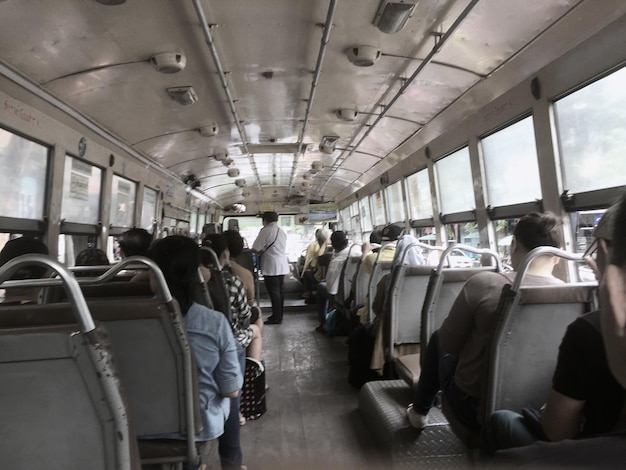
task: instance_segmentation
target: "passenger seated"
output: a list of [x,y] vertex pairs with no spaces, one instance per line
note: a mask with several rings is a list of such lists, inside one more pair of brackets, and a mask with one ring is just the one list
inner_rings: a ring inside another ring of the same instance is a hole
[[[230,398],[237,397],[243,383],[240,363],[237,354],[237,348],[230,326],[222,313],[207,308],[193,301],[194,287],[197,277],[200,255],[198,245],[189,238],[181,236],[169,236],[156,242],[149,250],[148,257],[155,261],[162,271],[172,295],[179,303],[184,320],[191,348],[195,355],[198,377],[203,427],[202,432],[195,437],[198,442],[216,439],[224,433],[224,427],[231,410]],[[183,435],[176,433],[148,437],[152,438],[187,439]],[[159,292],[153,275],[149,278],[154,291]],[[200,467],[187,466],[188,469]]]
[[[8,241],[0,252],[0,266],[19,256],[27,254],[39,254],[48,255],[48,249],[44,243],[34,238],[23,236],[25,237],[16,238]],[[15,304],[38,303],[40,295],[41,289],[37,287],[15,287],[5,289],[5,296],[2,304]],[[47,267],[40,265],[31,265],[22,267],[11,276],[10,280],[38,279],[45,276],[47,271]]]
[[[226,239],[229,253],[229,259],[230,267],[234,275],[238,277],[242,282],[244,286],[249,305],[251,306],[256,304],[254,273],[246,267],[238,263],[235,259],[242,253],[244,246],[244,241],[239,232],[235,230],[228,230],[223,233]],[[251,323],[255,323],[254,319]]]
[[[614,220],[610,244],[602,239],[598,241],[599,249],[608,253],[608,263],[600,284],[600,312],[602,328],[602,336],[610,369],[613,375],[622,387],[626,388],[626,212],[626,193],[622,193],[611,217]],[[567,439],[557,442],[538,441],[529,446],[509,449],[497,452],[490,468],[576,468],[612,469],[621,467],[626,459],[626,433],[623,428],[617,432],[602,436],[583,439]]]
[[[260,361],[262,353],[262,317],[259,313],[258,307],[250,307],[248,303],[244,286],[241,280],[232,273],[230,266],[230,260],[226,237],[222,234],[211,234],[206,236],[202,244],[212,249],[215,253],[222,268],[222,275],[226,284],[229,293],[232,317],[232,329],[235,337],[240,344],[246,351],[246,355]],[[251,324],[251,317],[254,310],[256,323]],[[208,264],[208,259],[203,264]]]
[[317,332],[325,333],[324,323],[328,312],[334,301],[334,296],[338,293],[339,281],[343,263],[347,258],[349,250],[349,243],[344,231],[334,231],[330,238],[332,247],[334,251],[333,255],[328,267],[325,281],[319,283],[316,293],[318,310],[318,318],[319,324],[316,328]]
[[[103,250],[96,248],[86,248],[77,255],[75,261],[75,266],[108,266],[110,263],[106,254]],[[75,271],[75,277],[95,277],[101,275],[103,271]]]
[[301,279],[304,287],[303,297],[307,303],[315,303],[314,294],[316,287],[324,278],[322,266],[318,265],[318,258],[326,253],[330,232],[326,229],[318,229],[315,233],[316,240],[310,244],[307,248]]
[[[457,420],[470,429],[476,430],[480,429],[477,413],[483,391],[489,348],[497,321],[497,309],[503,286],[512,283],[514,274],[487,272],[477,274],[468,280],[453,304],[440,329],[433,333],[423,353],[421,374],[414,394],[414,402],[407,408],[407,415],[411,426],[421,429],[428,424],[427,416],[439,389]],[[538,246],[561,247],[561,223],[555,216],[550,214],[530,213],[520,219],[514,230],[511,246],[511,255],[514,268],[518,267],[527,253]],[[524,285],[542,285],[563,283],[552,275],[553,268],[559,262],[557,257],[547,255],[536,258],[529,267],[523,281]]]
[[[152,236],[147,230],[138,228],[132,228],[122,234],[119,241],[119,253],[122,260],[123,260],[131,256],[147,256],[148,251],[152,242]],[[149,279],[148,271],[139,271],[131,278],[131,282],[147,282]]]
[[[610,372],[600,328],[600,311],[594,311],[577,319],[569,325],[560,346],[552,387],[541,411],[525,409],[522,414],[507,410],[495,411],[483,427],[481,437],[481,453],[487,458],[492,457],[497,450],[529,445],[538,440],[552,441],[597,435],[612,431],[618,421],[626,396],[626,392]],[[611,208],[603,216],[593,233],[594,241],[585,254],[594,259],[589,263],[596,266],[596,275],[600,281],[607,264],[608,249],[612,242],[612,230],[615,208]]]

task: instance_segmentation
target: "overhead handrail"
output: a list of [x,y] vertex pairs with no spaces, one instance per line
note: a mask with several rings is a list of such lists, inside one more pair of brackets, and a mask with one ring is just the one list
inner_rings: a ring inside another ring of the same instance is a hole
[[496,272],[502,272],[503,268],[498,254],[494,251],[490,249],[477,248],[472,246],[460,244],[455,244],[447,247],[443,252],[440,260],[438,265],[436,269],[437,274],[440,274],[442,270],[445,266],[449,254],[456,249],[473,253],[481,255],[486,255],[490,256],[494,258],[496,262]]

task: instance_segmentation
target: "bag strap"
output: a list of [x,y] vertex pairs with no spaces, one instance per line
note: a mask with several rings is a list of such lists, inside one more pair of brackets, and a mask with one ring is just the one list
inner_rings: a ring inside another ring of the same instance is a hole
[[261,250],[258,254],[259,257],[267,251],[276,241],[278,237],[280,229],[277,225],[276,227],[277,227],[276,235],[273,241],[266,247]]

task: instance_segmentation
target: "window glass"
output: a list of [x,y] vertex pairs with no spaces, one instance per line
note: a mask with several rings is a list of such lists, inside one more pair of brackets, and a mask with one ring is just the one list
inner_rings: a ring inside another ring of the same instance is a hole
[[156,219],[157,200],[158,192],[150,188],[144,186],[143,197],[143,201],[141,219],[141,228],[152,232],[154,220]]
[[[593,232],[598,223],[606,211],[603,209],[599,210],[589,210],[569,213],[574,238],[574,253],[584,253],[592,244],[594,240]],[[594,273],[587,263],[578,263],[578,272],[581,281],[592,281],[596,280]]]
[[349,206],[341,210],[341,212],[343,223],[343,230],[346,232],[351,232],[352,230],[352,220],[350,212],[350,208]]
[[388,213],[389,222],[395,223],[396,222],[405,222],[405,213],[403,196],[402,191],[402,181],[397,181],[385,189],[386,195],[387,215]]
[[432,203],[428,170],[424,169],[407,177],[406,181],[407,197],[409,205],[409,209],[410,219],[415,220],[426,219],[433,216]]
[[43,220],[46,185],[47,167],[49,150],[45,147],[0,128],[0,216],[26,219]]
[[102,175],[101,169],[81,160],[66,155],[64,172],[62,202],[61,218],[68,222],[96,225],[100,219],[100,202]]
[[[58,240],[58,261],[69,267],[75,266],[75,260],[77,255],[83,250],[87,248],[97,248],[97,237],[93,235],[76,235],[60,234]],[[111,250],[108,255],[109,261],[113,261],[113,253]]]
[[353,229],[352,238],[352,242],[361,241],[361,234],[362,230],[361,226],[359,204],[357,200],[351,204],[350,209],[351,216],[352,222],[352,231]]
[[369,202],[369,197],[366,197],[359,200],[359,208],[361,224],[361,228],[363,232],[368,232],[372,230],[372,223],[370,207]]
[[626,185],[626,172],[624,168],[624,151],[626,143],[626,89],[623,85],[626,81],[626,67],[575,92],[555,102],[554,106],[557,134],[563,177],[564,188],[572,193],[576,193]]
[[524,119],[482,139],[481,143],[484,162],[488,204],[495,207],[531,202],[542,198],[538,164],[532,116]]
[[384,225],[386,222],[383,192],[379,191],[373,195],[371,199],[372,203],[372,207],[374,226],[380,225]]
[[113,175],[112,182],[111,223],[115,227],[133,227],[134,212],[136,189],[136,183],[121,177],[117,175]]
[[192,208],[190,220],[190,235],[195,236],[197,232],[197,228],[198,212],[196,208]]
[[510,252],[510,248],[513,238],[513,232],[520,218],[514,218],[512,219],[502,219],[493,221],[496,237],[496,244],[501,263],[502,263],[506,270],[513,270],[511,263]]
[[206,223],[206,213],[202,210],[198,215],[198,220],[197,224],[198,228],[198,232],[201,236],[203,230]]
[[469,150],[465,147],[439,160],[435,164],[435,171],[437,177],[441,211],[444,215],[448,214],[473,210],[475,207],[475,202],[472,177],[471,172]]

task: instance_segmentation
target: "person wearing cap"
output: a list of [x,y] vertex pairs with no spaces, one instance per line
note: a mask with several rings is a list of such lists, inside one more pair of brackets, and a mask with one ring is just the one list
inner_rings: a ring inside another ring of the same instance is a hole
[[[553,442],[569,439],[588,437],[612,431],[617,423],[626,397],[626,392],[611,373],[605,353],[605,348],[600,325],[600,311],[594,311],[578,318],[569,325],[561,342],[551,390],[541,411],[525,410],[524,415],[508,410],[501,410],[494,412],[483,427],[481,437],[481,451],[485,457],[492,456],[498,450],[529,445],[538,440]],[[614,221],[615,209],[610,207],[602,217],[593,233],[594,240],[585,253],[585,258],[595,271],[600,281],[608,263],[609,248],[612,242],[612,229]]]
[[265,284],[271,303],[272,311],[272,315],[265,320],[265,324],[281,324],[283,320],[283,315],[284,293],[283,287],[284,283],[284,276],[290,272],[289,264],[286,253],[287,235],[277,224],[278,216],[277,212],[264,212],[262,215],[263,226],[253,244],[252,249],[257,252],[260,262],[260,268],[263,274]]
[[[36,254],[49,255],[48,249],[44,243],[34,238],[25,236],[8,241],[0,252],[0,266],[4,266],[9,261],[22,255],[29,254]],[[5,296],[2,304],[38,303],[40,288],[26,287],[14,287],[5,289]],[[48,269],[43,265],[30,265],[22,266],[11,276],[11,280],[36,279],[45,276]]]
[[319,324],[315,331],[325,333],[324,324],[326,317],[334,298],[338,291],[340,276],[343,264],[347,259],[349,251],[349,243],[345,231],[335,231],[330,235],[331,245],[334,251],[333,255],[328,267],[325,281],[319,284],[316,291],[318,310],[318,318]]

